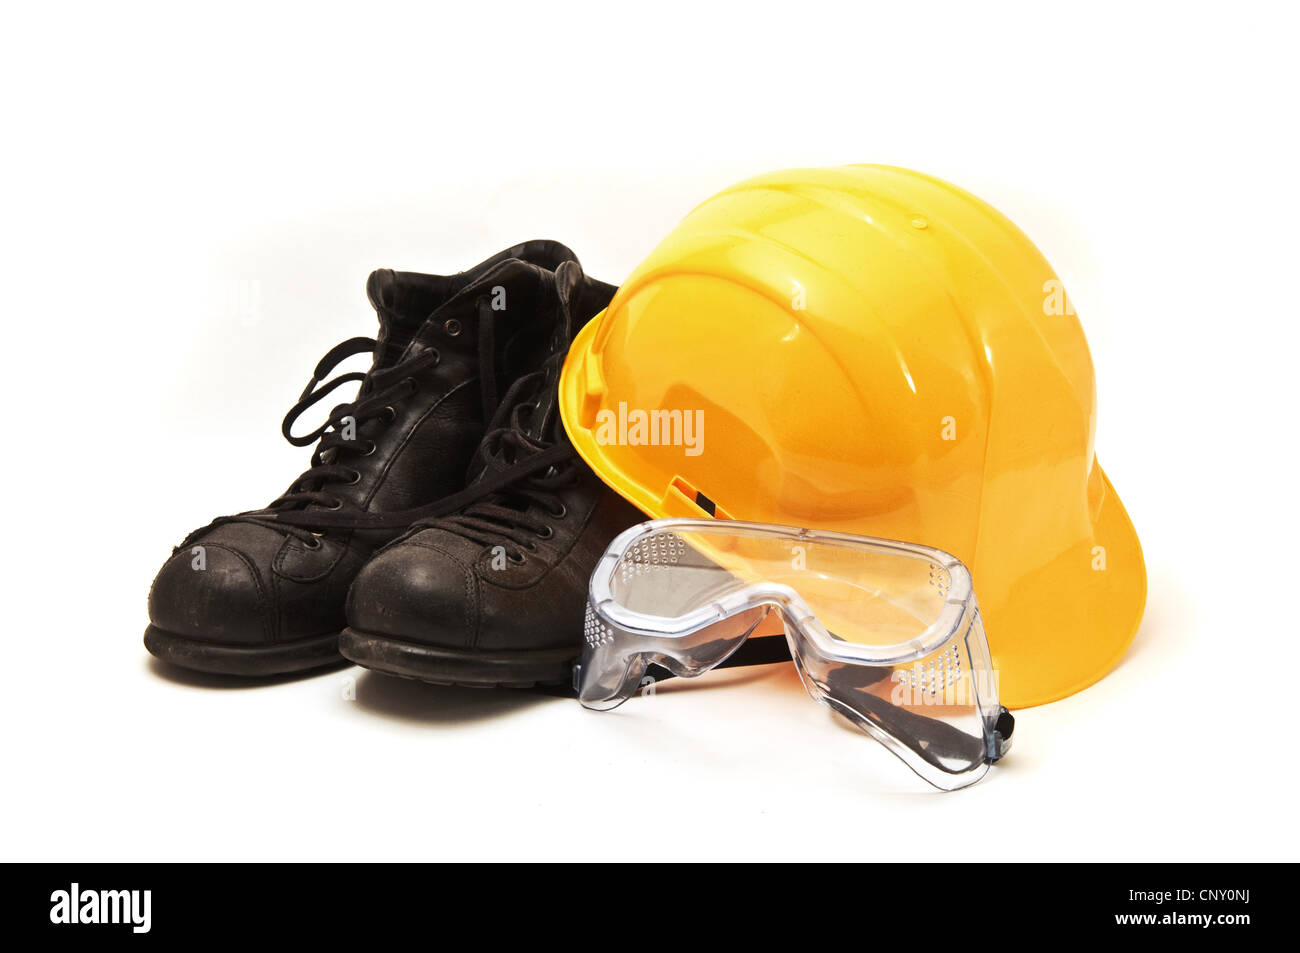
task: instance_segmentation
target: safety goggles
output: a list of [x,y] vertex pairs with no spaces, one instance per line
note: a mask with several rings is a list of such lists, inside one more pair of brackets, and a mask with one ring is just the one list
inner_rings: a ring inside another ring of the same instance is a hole
[[582,654],[574,679],[579,700],[587,709],[612,710],[640,690],[652,664],[665,676],[695,677],[717,667],[793,659],[808,694],[867,731],[935,787],[950,791],[974,783],[1009,750],[1014,719],[998,702],[995,676],[968,569],[954,557],[929,547],[851,535],[728,520],[661,519],[631,527],[610,544],[591,577]]

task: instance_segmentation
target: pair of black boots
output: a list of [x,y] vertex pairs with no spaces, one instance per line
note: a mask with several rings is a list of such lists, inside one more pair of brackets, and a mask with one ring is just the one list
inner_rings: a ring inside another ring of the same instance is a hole
[[[559,370],[575,332],[610,301],[615,288],[585,276],[573,252],[556,242],[534,241],[512,247],[468,271],[450,277],[376,270],[366,288],[381,324],[377,339],[353,338],[329,351],[284,422],[283,433],[295,445],[317,444],[309,468],[266,508],[221,518],[188,536],[161,569],[151,587],[145,645],[155,656],[186,668],[240,675],[278,675],[339,663],[341,655],[368,668],[443,684],[527,686],[567,681],[579,650],[588,577],[611,538],[644,517],[605,486],[577,457],[563,432],[557,407]],[[335,407],[324,425],[303,437],[291,433],[297,417],[342,384],[361,382],[355,401]],[[342,359],[369,351],[374,355],[370,371],[325,379]]]

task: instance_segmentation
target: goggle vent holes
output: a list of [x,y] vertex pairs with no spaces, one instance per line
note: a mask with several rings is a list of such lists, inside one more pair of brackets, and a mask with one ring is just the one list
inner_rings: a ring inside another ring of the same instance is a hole
[[949,649],[904,669],[902,684],[915,691],[936,696],[940,691],[944,691],[956,684],[963,676],[963,664],[958,646],[954,643]]
[[584,623],[584,640],[589,647],[595,649],[610,642],[613,637],[613,630],[596,616],[592,607],[589,603],[586,608]]
[[937,590],[944,599],[946,599],[951,588],[952,583],[950,574],[948,570],[931,562],[929,565],[929,584]]
[[678,563],[686,550],[686,544],[678,535],[671,533],[658,533],[636,541],[626,552],[620,562],[620,574],[622,582],[626,583],[637,576]]

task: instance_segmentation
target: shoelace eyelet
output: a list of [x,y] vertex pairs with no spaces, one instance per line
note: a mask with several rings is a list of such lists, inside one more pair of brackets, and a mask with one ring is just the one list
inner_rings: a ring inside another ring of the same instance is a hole
[[390,424],[397,419],[397,412],[393,406],[389,405],[382,411],[384,422]]
[[512,553],[507,553],[507,558],[510,563],[517,565],[522,565],[525,561],[526,558],[524,553],[520,552],[516,552]]
[[549,511],[551,516],[556,519],[564,519],[568,514],[567,506],[563,503],[560,503],[558,509]]
[[549,539],[553,537],[554,533],[553,528],[549,526],[544,526],[542,530],[536,531],[536,535],[541,539]]
[[362,451],[362,456],[370,456],[377,450],[377,444],[372,440],[367,440],[366,450]]
[[326,507],[329,510],[340,510],[343,506],[343,501],[338,499],[334,499],[331,504]]
[[351,477],[343,485],[352,486],[357,484],[360,482],[362,475],[359,470],[353,469],[351,472]]
[[321,539],[313,537],[311,539],[304,541],[304,548],[312,551],[320,549],[323,544],[322,543]]
[[447,320],[444,324],[444,329],[449,336],[454,337],[459,336],[463,329],[460,321],[454,318]]

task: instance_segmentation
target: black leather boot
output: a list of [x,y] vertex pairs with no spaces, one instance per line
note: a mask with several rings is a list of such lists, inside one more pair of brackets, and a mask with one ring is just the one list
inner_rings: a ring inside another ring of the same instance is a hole
[[558,373],[572,336],[592,309],[579,300],[585,285],[577,262],[568,262],[557,273],[563,315],[544,367],[512,386],[477,454],[477,480],[453,501],[459,510],[416,524],[407,534],[375,555],[358,573],[347,602],[348,627],[340,639],[340,651],[348,658],[370,669],[440,684],[527,687],[540,683],[567,683],[580,649],[587,588],[591,572],[613,536],[646,517],[604,485],[579,458],[564,435],[557,408]]
[[[396,537],[440,500],[465,488],[470,462],[498,405],[498,392],[539,369],[562,317],[555,272],[565,261],[577,265],[571,250],[555,242],[533,241],[510,248],[466,272],[447,277],[380,270],[370,276],[366,290],[380,320],[378,339],[354,338],[335,347],[321,361],[300,400],[284,419],[283,433],[293,445],[317,444],[309,468],[269,507],[219,519],[188,536],[159,571],[150,592],[145,646],[157,657],[185,667],[222,673],[266,675],[298,671],[341,661],[337,648],[348,586],[375,549]],[[362,382],[355,401],[335,407],[324,425],[303,437],[290,433],[298,416],[341,384]],[[566,289],[566,305],[588,309],[582,317],[591,317],[613,292],[609,286],[585,279],[579,289]],[[374,354],[371,370],[322,381],[341,360],[367,351]]]

